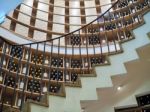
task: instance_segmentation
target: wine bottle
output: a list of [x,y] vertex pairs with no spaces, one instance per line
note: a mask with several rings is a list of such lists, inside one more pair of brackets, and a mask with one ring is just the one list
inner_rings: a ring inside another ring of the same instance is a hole
[[45,87],[47,86],[43,87],[43,92],[47,92],[47,87]]
[[23,67],[22,73],[25,74],[27,69],[26,67]]
[[48,76],[49,75],[45,72],[43,75],[44,78],[47,78]]
[[3,78],[4,77],[0,76],[0,83],[2,83]]
[[22,81],[21,80],[19,88],[22,89],[23,89],[24,85],[24,82]]
[[65,75],[67,82],[70,78],[69,74],[66,74],[66,77]]
[[18,107],[21,106],[21,99],[19,97],[17,105]]

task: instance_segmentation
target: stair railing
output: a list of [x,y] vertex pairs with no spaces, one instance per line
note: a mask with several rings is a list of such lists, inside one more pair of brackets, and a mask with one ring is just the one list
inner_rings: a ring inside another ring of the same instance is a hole
[[[119,0],[111,6],[107,11],[94,20],[88,24],[79,29],[65,35],[50,40],[31,43],[23,44],[12,44],[4,40],[0,40],[1,46],[0,50],[1,50],[0,56],[1,56],[0,66],[1,88],[0,102],[1,106],[0,111],[2,112],[4,106],[18,107],[21,110],[25,101],[31,99],[39,103],[46,92],[53,95],[65,96],[64,85],[72,86],[81,87],[80,76],[93,76],[94,72],[92,67],[99,65],[108,64],[107,55],[117,53],[122,51],[120,46],[120,42],[124,42],[133,38],[130,31],[142,22],[141,14],[143,10],[149,9],[149,2],[146,0],[142,2],[135,0]],[[11,98],[7,99],[8,95]],[[147,3],[147,5],[144,4]]]

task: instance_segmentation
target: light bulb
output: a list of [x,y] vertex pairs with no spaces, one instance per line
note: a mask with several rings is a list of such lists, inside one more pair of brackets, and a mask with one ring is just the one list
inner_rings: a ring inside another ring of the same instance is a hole
[[123,88],[120,86],[118,86],[117,89],[119,91]]

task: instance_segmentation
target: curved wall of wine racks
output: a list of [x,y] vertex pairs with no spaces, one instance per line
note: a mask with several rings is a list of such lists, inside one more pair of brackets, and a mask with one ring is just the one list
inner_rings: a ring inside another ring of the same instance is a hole
[[[58,96],[65,97],[65,86],[81,87],[80,77],[92,77],[96,76],[95,72],[93,69],[94,66],[101,66],[109,64],[108,56],[114,54],[122,52],[121,43],[134,39],[134,37],[131,30],[139,26],[144,23],[142,15],[147,12],[150,8],[150,2],[147,0],[119,0],[111,6],[108,10],[96,19],[90,23],[77,30],[67,34],[54,39],[50,39],[50,40],[31,43],[19,45],[20,44],[15,44],[5,40],[2,36],[0,42],[0,107],[1,111],[5,110],[8,107],[12,107],[18,110],[22,109],[24,103],[29,99],[33,100],[40,103],[45,101],[43,101],[45,94],[57,95]],[[30,30],[39,30],[34,27],[30,27]]]

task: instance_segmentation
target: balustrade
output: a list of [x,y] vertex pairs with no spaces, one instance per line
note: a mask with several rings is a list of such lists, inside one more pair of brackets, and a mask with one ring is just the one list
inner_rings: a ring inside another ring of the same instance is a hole
[[[0,93],[1,110],[2,112],[3,106],[14,106],[19,109],[22,109],[23,103],[29,99],[39,102],[41,102],[41,98],[48,92],[49,94],[61,96],[65,96],[64,86],[72,86],[81,87],[80,76],[95,76],[93,69],[94,66],[101,65],[109,64],[109,60],[107,60],[107,56],[121,52],[122,50],[120,46],[120,43],[134,38],[130,31],[135,28],[143,22],[142,15],[144,13],[148,10],[150,2],[147,0],[142,1],[144,2],[133,0],[124,0],[116,2],[110,9],[109,8],[106,12],[90,23],[75,31],[57,38],[44,41],[20,45],[15,44],[5,41],[2,37],[0,40],[0,87],[1,95]],[[35,30],[33,26],[29,26],[30,32],[29,34],[32,38],[33,30]],[[17,24],[23,24],[16,20],[15,20]],[[49,35],[51,35],[47,31],[43,31]],[[6,97],[3,96],[10,96],[10,100]],[[12,18],[8,17],[13,21],[15,21]],[[66,43],[63,46],[62,43]]]

